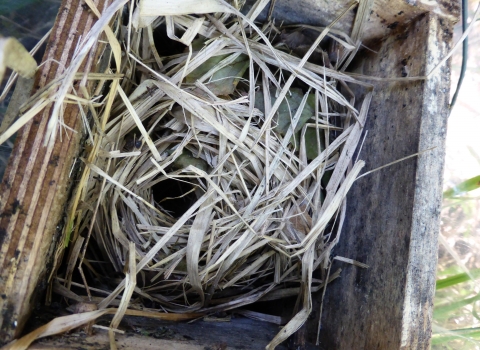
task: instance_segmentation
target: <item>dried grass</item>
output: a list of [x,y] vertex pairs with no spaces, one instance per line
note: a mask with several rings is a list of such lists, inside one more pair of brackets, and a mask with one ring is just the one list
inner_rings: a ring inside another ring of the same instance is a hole
[[[69,208],[63,243],[55,255],[54,290],[68,299],[95,303],[99,310],[54,327],[59,331],[86,323],[109,311],[109,305],[118,305],[110,330],[111,347],[115,348],[113,333],[123,315],[141,311],[143,300],[149,300],[165,313],[197,317],[221,311],[234,310],[255,302],[297,296],[300,308],[267,347],[274,349],[304,324],[312,309],[311,293],[325,288],[326,282],[311,277],[314,270],[323,268],[326,281],[338,277],[340,271],[330,274],[331,250],[338,241],[345,214],[345,196],[365,163],[351,160],[360,138],[372,95],[371,86],[343,72],[360,44],[360,25],[356,26],[355,39],[330,27],[309,29],[316,33],[316,39],[309,42],[306,53],[297,58],[294,44],[286,45],[279,37],[285,33],[300,33],[306,27],[278,28],[271,21],[258,27],[253,22],[269,1],[259,0],[246,16],[236,7],[222,1],[202,2],[202,8],[194,1],[141,1],[138,9],[129,8],[132,20],[125,26],[121,25],[118,11],[128,1],[118,0],[108,8],[87,37],[83,39],[62,79],[53,83],[33,99],[28,109],[10,131],[0,137],[0,143],[49,103],[55,103],[45,143],[50,148],[61,130],[64,103],[76,103],[82,111],[86,136],[82,167]],[[103,30],[109,45],[105,52],[112,60],[110,68],[97,74],[80,74],[76,71]],[[186,49],[182,52],[165,56],[154,43],[154,34],[163,24],[170,39],[182,43]],[[184,186],[177,199],[189,201],[185,212],[172,213],[169,195],[159,198],[156,192],[170,186]],[[328,36],[338,57],[335,62],[318,46]],[[242,314],[280,324],[280,318],[244,310]],[[356,101],[350,88],[354,84],[366,89],[363,101]],[[85,86],[86,80],[99,82],[91,96]],[[362,268],[367,266],[347,258],[335,258]],[[72,90],[72,82],[79,79],[84,83],[77,91]],[[75,266],[79,269],[83,281],[73,281]],[[77,295],[71,289],[82,285],[85,295]],[[314,54],[322,57],[318,63],[306,62]],[[86,1],[96,15],[101,16],[92,1]],[[35,337],[48,335],[50,331],[42,330]],[[212,16],[200,13],[222,11]],[[65,251],[67,263],[61,268]]]

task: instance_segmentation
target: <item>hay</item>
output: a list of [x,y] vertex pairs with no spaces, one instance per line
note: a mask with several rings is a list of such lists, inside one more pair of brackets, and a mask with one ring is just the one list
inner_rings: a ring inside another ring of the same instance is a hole
[[[70,206],[62,244],[55,256],[55,291],[71,299],[96,302],[100,311],[113,304],[118,306],[111,328],[117,327],[123,315],[142,307],[142,300],[148,300],[165,312],[204,315],[241,308],[255,302],[297,296],[300,308],[268,346],[273,349],[304,324],[312,308],[311,292],[323,290],[327,282],[339,276],[339,271],[330,271],[331,251],[339,239],[345,213],[345,196],[365,163],[351,160],[359,141],[372,95],[371,86],[343,72],[360,45],[358,32],[354,41],[346,34],[328,27],[278,27],[271,21],[258,28],[254,21],[269,1],[258,1],[246,16],[240,12],[238,3],[210,1],[200,8],[192,1],[144,1],[136,8],[129,8],[131,21],[123,26],[118,11],[126,1],[115,1],[103,14],[88,37],[83,39],[63,80],[55,82],[36,98],[11,132],[19,128],[48,103],[55,102],[46,142],[49,148],[61,133],[62,109],[65,103],[76,103],[82,111],[86,136],[82,167]],[[109,69],[99,74],[78,75],[76,71],[103,29],[108,43],[103,56],[112,59]],[[166,53],[153,39],[159,31],[166,32],[172,45],[177,41],[183,48],[180,52]],[[357,102],[350,88],[352,83],[365,89],[365,98]],[[85,86],[86,80],[99,82],[91,96]],[[325,280],[314,279],[312,272],[323,268]],[[270,316],[245,310],[243,314],[266,319]],[[367,266],[347,258],[336,258],[362,268]],[[82,285],[84,296],[71,292],[71,287]],[[81,281],[72,281],[75,267],[79,268]],[[64,251],[68,251],[66,268],[60,269]],[[72,81],[82,80],[78,91],[72,91]],[[101,16],[92,1],[86,1],[96,15]],[[210,11],[222,11],[214,15],[198,15]],[[329,48],[318,46],[328,38]],[[356,6],[355,1],[344,13]]]

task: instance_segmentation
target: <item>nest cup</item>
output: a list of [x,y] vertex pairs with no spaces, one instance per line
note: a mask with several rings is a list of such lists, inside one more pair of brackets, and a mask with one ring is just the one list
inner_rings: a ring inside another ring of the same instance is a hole
[[[123,55],[121,84],[110,84],[107,95],[117,93],[102,136],[95,127],[86,145],[99,151],[85,163],[91,174],[83,184],[84,202],[98,208],[84,210],[73,219],[80,229],[73,231],[72,242],[76,246],[79,237],[87,237],[82,244],[88,269],[81,266],[83,284],[100,280],[115,291],[99,304],[108,305],[117,295],[133,241],[137,275],[136,304],[169,312],[210,314],[239,308],[256,302],[294,297],[308,308],[312,292],[320,290],[329,276],[329,255],[343,221],[342,201],[362,166],[362,162],[352,163],[351,156],[360,136],[360,127],[365,120],[368,96],[363,103],[363,113],[357,110],[348,83],[356,82],[342,72],[355,52],[354,42],[343,33],[326,28],[295,26],[282,28],[269,21],[260,28],[253,24],[255,12],[244,15],[225,3],[226,12],[215,15],[184,15],[159,17],[146,26],[133,22],[134,28],[119,26],[120,40],[129,45]],[[162,57],[157,46],[177,47],[180,41],[183,50]],[[304,319],[291,319],[290,328],[294,330]],[[160,45],[152,39],[163,31],[163,40]],[[324,269],[319,278],[313,278],[313,270]],[[63,280],[71,281],[73,271],[67,271]],[[273,342],[284,341],[285,333]],[[239,26],[243,18],[246,28]]]
[[[345,196],[365,163],[352,159],[360,137],[371,98],[371,85],[357,80],[344,73],[359,47],[356,39],[329,26],[280,26],[271,19],[254,24],[267,2],[258,0],[250,10],[241,12],[241,3],[206,2],[203,8],[185,9],[182,2],[172,7],[145,1],[121,13],[122,1],[116,1],[104,14],[82,43],[65,75],[74,79],[77,66],[107,23],[103,54],[98,63],[105,67],[92,96],[83,89],[84,99],[75,100],[82,108],[86,137],[82,164],[64,231],[64,244],[57,251],[52,279],[57,284],[53,291],[67,297],[96,303],[100,310],[119,305],[110,329],[117,328],[122,316],[134,310],[186,315],[184,320],[234,310],[259,302],[296,298],[295,306],[282,330],[268,346],[273,348],[285,340],[305,322],[311,311],[311,295],[339,276],[339,271],[330,271],[331,251],[338,241],[345,214]],[[47,143],[62,133],[62,111],[69,87],[68,80],[56,86],[56,101],[49,124]],[[359,101],[350,88],[353,83],[365,89],[364,97]],[[355,6],[354,1],[340,16],[350,13]],[[338,258],[361,267],[366,266],[347,258]],[[258,313],[254,317],[267,319],[269,315]]]

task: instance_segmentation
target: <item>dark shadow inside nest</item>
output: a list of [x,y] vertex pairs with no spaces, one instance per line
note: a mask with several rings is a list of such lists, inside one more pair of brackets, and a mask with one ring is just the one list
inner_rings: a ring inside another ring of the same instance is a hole
[[194,189],[194,185],[181,181],[173,179],[167,179],[152,186],[151,188],[154,200],[160,205],[163,211],[175,218],[179,218],[198,200]]

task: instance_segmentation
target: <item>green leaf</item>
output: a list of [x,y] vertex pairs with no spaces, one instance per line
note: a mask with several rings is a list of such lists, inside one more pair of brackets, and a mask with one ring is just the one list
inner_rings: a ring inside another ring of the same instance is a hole
[[[278,108],[277,113],[274,119],[277,125],[273,130],[284,137],[288,130],[288,129],[292,123],[292,119],[295,115],[301,102],[302,102],[303,94],[302,90],[298,88],[291,89]],[[301,130],[305,124],[315,113],[315,94],[310,94],[307,99],[307,103],[306,103],[296,127],[295,128],[295,133]],[[255,94],[255,106],[265,112],[265,107],[263,97],[263,92],[259,92]],[[272,105],[276,102],[275,91],[270,90],[270,97],[272,101]]]
[[438,345],[443,344],[452,340],[459,339],[463,339],[468,338],[476,343],[479,343],[474,339],[480,339],[480,328],[476,327],[477,328],[470,328],[451,330],[445,332],[433,334],[432,337],[432,345]]
[[[208,80],[212,82],[205,84],[216,96],[228,95],[233,93],[239,81],[249,66],[249,60],[248,56],[243,54],[239,56],[229,64],[215,72]],[[185,82],[189,83],[193,83],[207,73],[216,66],[223,63],[221,62],[230,56],[228,55],[223,55],[210,58],[206,62],[186,76]]]
[[[436,283],[436,290],[440,290],[455,285],[471,280],[467,273],[460,273],[446,278],[437,280]],[[480,268],[476,268],[478,269],[474,269],[470,270],[470,272],[474,278],[476,278],[480,276]]]
[[321,180],[321,184],[323,188],[326,188],[330,180],[333,173],[333,170],[330,170],[325,172]]
[[480,175],[475,177],[474,177],[464,181],[461,183],[447,190],[443,193],[444,198],[452,198],[463,194],[467,192],[472,191],[480,187]]
[[195,51],[200,51],[205,45],[205,39],[203,38],[199,38],[192,41],[192,50]]
[[[291,126],[291,122],[297,111],[302,101],[304,94],[300,88],[292,88],[280,104],[273,121],[277,124],[272,130],[283,137]],[[294,131],[297,147],[299,143],[300,131],[310,118],[314,117],[315,105],[315,94],[309,94],[305,105]],[[262,91],[260,91],[255,94],[255,107],[265,113],[264,96]],[[273,105],[276,100],[274,91],[270,90],[271,105]],[[310,154],[311,156],[315,153],[311,148]],[[314,138],[315,142],[316,145],[316,138]]]
[[182,169],[187,167],[190,165],[192,165],[206,172],[207,172],[208,168],[208,163],[204,160],[203,159],[194,157],[191,152],[185,149],[184,149],[181,155],[175,159],[175,160],[172,164],[172,168],[175,169]]
[[64,247],[67,248],[69,244],[71,235],[73,231],[73,220],[69,221],[71,222],[68,222],[66,230],[65,229],[66,235],[64,241]]
[[323,130],[319,130],[320,142],[320,152],[318,151],[317,134],[315,128],[308,127],[305,133],[305,143],[307,158],[309,161],[317,157],[319,153],[325,149],[325,134]]
[[442,277],[447,277],[453,275],[459,274],[463,272],[464,271],[460,266],[456,265],[451,265],[453,266],[448,267],[441,271],[437,271],[437,279],[440,279],[440,275]]
[[[290,89],[291,95],[287,94],[286,101],[285,100],[280,104],[278,116],[277,120],[278,126],[274,129],[282,135],[286,134],[291,125],[291,121],[298,109],[302,101],[304,95],[302,91],[298,88]],[[303,127],[308,120],[313,117],[314,113],[314,104],[312,104],[312,96],[314,100],[314,94],[310,94],[308,98],[299,120],[295,128],[294,132],[297,134]],[[274,98],[272,98],[272,103],[274,103]]]
[[480,321],[480,316],[476,310],[477,306],[476,305],[478,304],[475,304],[477,303],[473,304],[472,311],[472,316],[478,320]]
[[436,307],[435,306],[433,316],[436,321],[447,319],[452,316],[452,313],[457,310],[465,306],[473,303],[479,300],[480,300],[480,294],[478,294],[474,296],[469,298],[465,298],[448,304]]
[[194,83],[204,75],[211,69],[215,66],[219,64],[222,60],[226,58],[228,55],[221,55],[219,56],[214,56],[207,60],[201,65],[185,77],[185,82],[188,83]]
[[233,93],[238,83],[245,72],[249,66],[249,61],[248,56],[244,55],[240,55],[230,64],[224,67],[213,74],[211,79],[211,83],[207,84],[207,86],[212,92],[218,96],[229,95]]

